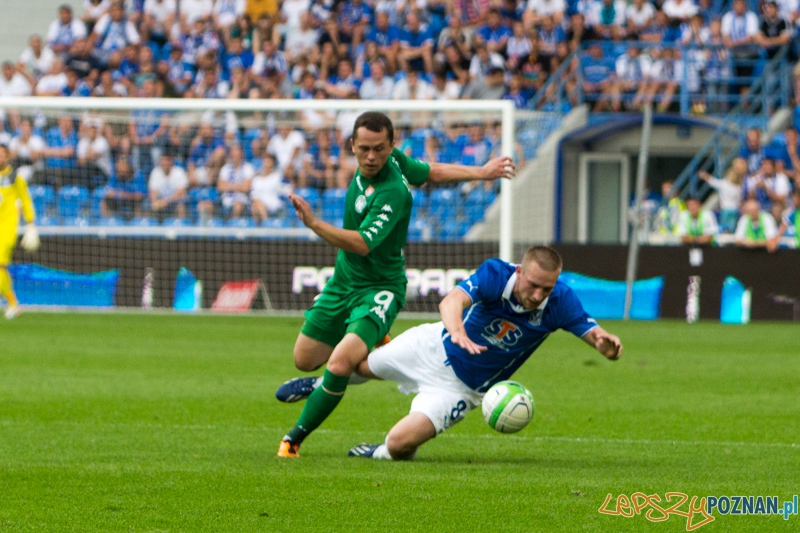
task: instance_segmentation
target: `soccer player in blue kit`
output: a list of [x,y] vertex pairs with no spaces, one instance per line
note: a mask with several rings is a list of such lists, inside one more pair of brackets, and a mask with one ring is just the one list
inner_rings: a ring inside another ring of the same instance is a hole
[[457,285],[440,303],[441,322],[426,324],[408,330],[389,343],[375,350],[358,366],[358,373],[365,377],[395,381],[403,393],[417,393],[412,402],[410,412],[391,429],[384,443],[378,445],[360,444],[349,451],[350,456],[400,460],[413,458],[419,446],[463,419],[468,412],[481,404],[482,396],[493,384],[510,378],[552,332],[562,328],[579,337],[611,361],[621,357],[623,348],[619,338],[603,330],[585,311],[572,289],[558,280],[562,266],[561,258],[555,250],[544,245],[527,249],[520,266],[497,259],[486,260],[472,276]]

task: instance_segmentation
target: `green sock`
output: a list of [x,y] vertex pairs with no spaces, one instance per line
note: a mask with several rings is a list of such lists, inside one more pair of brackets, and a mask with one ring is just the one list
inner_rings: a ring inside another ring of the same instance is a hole
[[313,391],[306,401],[304,408],[296,424],[287,434],[288,440],[299,445],[306,436],[316,429],[334,410],[340,401],[348,384],[350,376],[338,376],[326,369],[324,372],[322,384]]

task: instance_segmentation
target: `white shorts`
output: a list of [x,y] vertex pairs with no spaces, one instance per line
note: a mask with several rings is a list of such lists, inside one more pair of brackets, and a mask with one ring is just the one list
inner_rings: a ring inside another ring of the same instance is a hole
[[458,378],[450,366],[446,364],[446,356],[441,337],[444,326],[441,321],[433,324],[424,324],[408,330],[387,344],[373,351],[368,358],[369,369],[375,376],[398,383],[398,389],[405,394],[418,393],[412,402],[410,412],[420,412],[431,420],[438,434],[462,420],[467,413],[481,403],[482,395],[471,389]]

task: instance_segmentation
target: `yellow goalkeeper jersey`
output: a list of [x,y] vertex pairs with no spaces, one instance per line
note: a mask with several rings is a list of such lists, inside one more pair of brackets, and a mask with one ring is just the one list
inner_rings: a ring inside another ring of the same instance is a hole
[[34,222],[35,216],[33,204],[28,189],[26,181],[14,173],[14,169],[8,164],[0,173],[0,238],[11,235],[15,238],[19,220],[19,214],[17,202],[21,200],[23,216],[26,222],[30,223]]

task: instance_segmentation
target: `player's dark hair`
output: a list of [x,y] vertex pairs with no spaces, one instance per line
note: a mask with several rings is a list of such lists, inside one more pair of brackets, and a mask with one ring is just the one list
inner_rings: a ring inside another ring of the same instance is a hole
[[553,248],[546,246],[535,246],[530,248],[525,252],[522,263],[523,269],[531,262],[537,263],[544,271],[550,272],[559,271],[562,267],[562,260],[560,256]]
[[355,140],[358,129],[363,127],[372,132],[379,133],[385,130],[389,139],[389,142],[393,144],[394,140],[394,130],[392,122],[385,114],[377,112],[365,112],[359,116],[355,122],[353,130],[352,139]]

